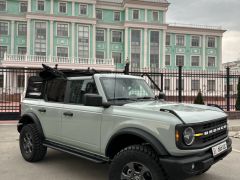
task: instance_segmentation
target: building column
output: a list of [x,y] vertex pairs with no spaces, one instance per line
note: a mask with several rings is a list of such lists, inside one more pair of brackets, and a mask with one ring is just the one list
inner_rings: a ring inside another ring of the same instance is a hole
[[53,40],[54,36],[53,27],[53,22],[51,19],[50,24],[50,58],[49,56],[50,60],[50,63],[53,55],[53,47],[54,49]]
[[144,55],[143,64],[143,68],[147,68],[147,58],[148,60],[147,55],[148,41],[148,36],[147,38],[148,34],[147,30],[149,29],[145,28],[144,28],[144,44],[143,42],[144,46]]
[[50,14],[54,14],[54,0],[51,0],[51,4],[50,7],[51,5],[50,10]]
[[147,9],[145,9],[145,22],[149,21],[147,19]]
[[125,14],[125,21],[128,21],[129,11],[128,7],[126,7]]
[[129,60],[128,53],[128,40],[129,42],[128,33],[128,29],[130,28],[126,27],[125,30],[125,39],[124,46],[125,52],[125,56],[124,59],[125,57],[124,63],[128,58]]
[[72,1],[72,16],[75,16],[75,1]]
[[32,54],[30,52],[30,44],[31,40],[30,42],[31,34],[30,28],[31,24],[31,20],[29,19],[27,19],[27,55],[28,55]]
[[11,49],[10,53],[13,54],[14,54],[14,44],[15,36],[14,38],[15,35],[14,30],[15,26],[14,22],[15,23],[12,19],[11,24]]
[[31,0],[28,0],[28,12],[31,12]]
[[165,61],[166,47],[166,30],[163,30],[163,38],[162,47],[159,48],[161,49],[162,48],[163,49],[162,56],[162,63],[160,68],[163,67],[161,68],[165,68]]
[[92,53],[93,51],[92,55],[93,59],[93,64],[96,64],[96,26],[97,25],[93,24],[93,35],[92,39],[93,37],[92,44],[93,42],[93,46]]
[[28,82],[27,74],[27,70],[25,68],[24,73],[24,92],[26,92],[27,88],[27,80]]
[[203,51],[202,56],[202,66],[204,71],[206,68],[206,35],[202,35],[204,36],[201,38],[203,38],[202,43],[202,47]]
[[75,24],[73,21],[71,24],[72,28],[72,32],[70,33],[72,33],[71,38],[72,36],[72,53],[71,51],[72,55],[72,63],[74,63],[75,53]]
[[110,35],[110,30],[111,29],[107,28],[107,54],[106,58],[109,59],[110,59],[110,42],[111,44]]
[[96,18],[96,6],[97,5],[93,4],[93,18]]
[[221,69],[222,63],[222,36],[220,36],[219,39],[219,46],[218,44],[219,50],[218,48],[219,52],[219,56],[218,54],[219,58],[220,59],[216,59],[218,67],[218,69]]

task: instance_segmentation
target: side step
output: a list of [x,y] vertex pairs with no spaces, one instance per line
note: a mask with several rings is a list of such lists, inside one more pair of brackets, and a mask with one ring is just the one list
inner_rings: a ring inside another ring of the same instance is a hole
[[43,144],[44,146],[57,150],[68,153],[69,154],[83,158],[91,161],[97,163],[105,163],[109,162],[109,159],[106,157],[101,156],[82,150],[74,148],[64,145],[50,141],[44,141]]

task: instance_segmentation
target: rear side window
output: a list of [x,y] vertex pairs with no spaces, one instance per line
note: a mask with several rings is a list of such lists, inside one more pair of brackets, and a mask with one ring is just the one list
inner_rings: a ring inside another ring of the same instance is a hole
[[67,101],[67,103],[72,104],[82,104],[83,102],[83,100],[84,94],[89,93],[94,94],[98,94],[96,86],[92,79],[87,79],[85,80],[77,80],[69,81],[68,86]]
[[64,99],[66,87],[66,82],[68,81],[61,79],[54,79],[49,81],[48,80],[46,87],[46,93],[45,98],[47,101],[54,102],[64,102]]

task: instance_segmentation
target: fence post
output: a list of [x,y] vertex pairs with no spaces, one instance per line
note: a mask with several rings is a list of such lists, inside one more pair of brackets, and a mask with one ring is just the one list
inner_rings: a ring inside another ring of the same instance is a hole
[[182,100],[182,66],[179,66],[178,73],[178,100],[181,104]]
[[162,93],[164,88],[163,85],[163,73],[161,73],[161,82],[160,80],[161,86],[161,91]]
[[129,62],[127,61],[125,66],[124,73],[125,75],[129,75]]
[[227,111],[230,111],[230,69],[228,66],[226,69],[226,75],[227,73],[226,80],[226,84],[227,82],[226,87],[227,93],[226,91],[227,105]]

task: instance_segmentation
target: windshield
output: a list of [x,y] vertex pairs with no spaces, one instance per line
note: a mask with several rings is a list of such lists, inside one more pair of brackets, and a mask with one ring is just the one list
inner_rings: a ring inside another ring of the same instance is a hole
[[125,78],[100,78],[103,88],[107,98],[109,101],[114,100],[128,100],[147,99],[153,99],[155,98],[154,94],[150,88],[145,81],[146,80],[141,79]]

